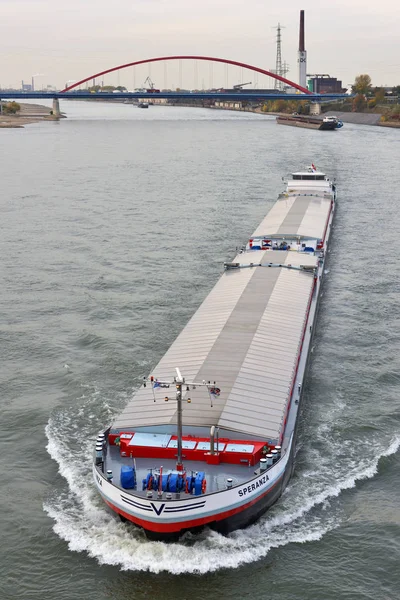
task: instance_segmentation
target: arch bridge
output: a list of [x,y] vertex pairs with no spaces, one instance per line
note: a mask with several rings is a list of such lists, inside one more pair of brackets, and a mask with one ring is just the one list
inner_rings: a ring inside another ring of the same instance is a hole
[[282,82],[296,89],[304,94],[313,95],[308,89],[277,74],[253,65],[228,59],[205,56],[187,55],[177,55],[173,56],[168,56],[145,59],[124,64],[119,65],[91,75],[66,87],[62,93],[68,92],[89,81],[113,72],[127,68],[147,64],[177,60],[194,60],[205,61],[213,63],[222,63],[227,65],[231,65],[247,69],[256,73],[261,74]]
[[169,91],[157,92],[157,98],[161,98],[173,100],[178,99],[192,101],[215,100],[260,101],[283,99],[288,100],[310,99],[316,103],[322,99],[326,100],[348,97],[343,94],[316,94],[294,82],[277,74],[259,67],[242,62],[228,59],[207,56],[187,55],[174,55],[145,59],[122,64],[93,74],[69,85],[59,92],[38,91],[32,92],[0,92],[2,99],[34,99],[53,98],[53,106],[54,114],[59,115],[59,99],[100,99],[138,99],[143,98],[143,91],[110,93],[102,92],[98,94],[92,93],[87,90],[77,90],[77,88],[85,83],[113,72],[141,65],[178,60],[206,61],[212,63],[220,63],[250,70],[255,73],[270,77],[291,87],[297,92],[293,93],[276,92],[272,93],[253,90],[246,90],[225,92],[222,87],[215,91],[190,92],[178,91],[173,92]]

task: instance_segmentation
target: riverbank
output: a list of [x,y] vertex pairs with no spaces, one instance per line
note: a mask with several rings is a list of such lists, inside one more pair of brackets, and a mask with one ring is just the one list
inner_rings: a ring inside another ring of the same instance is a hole
[[[17,114],[0,114],[0,128],[22,128],[26,125],[43,121],[57,121],[61,118],[65,118],[65,114],[59,117],[53,115],[51,109],[46,106],[35,104],[19,103],[21,108]],[[1,104],[6,104],[6,102],[2,102]]]
[[[347,112],[341,112],[329,111],[316,116],[322,119],[324,116],[336,116],[345,123],[360,125],[381,126],[395,128],[400,128],[400,123],[396,121],[382,121],[382,113],[369,113]],[[198,107],[216,110],[221,110],[239,112],[250,112],[262,115],[278,117],[281,116],[287,116],[291,113],[263,111],[261,106],[217,106],[213,105],[205,106],[202,104],[196,105],[192,103],[170,103],[166,106],[171,105],[185,107]]]
[[383,127],[400,128],[400,122],[396,121],[386,121],[384,122],[379,122],[378,125]]

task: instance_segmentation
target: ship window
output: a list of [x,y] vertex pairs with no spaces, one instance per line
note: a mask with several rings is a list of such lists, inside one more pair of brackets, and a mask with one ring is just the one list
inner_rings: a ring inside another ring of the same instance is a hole
[[324,180],[324,175],[320,175],[308,174],[301,175],[293,174],[292,178],[294,179],[292,180]]

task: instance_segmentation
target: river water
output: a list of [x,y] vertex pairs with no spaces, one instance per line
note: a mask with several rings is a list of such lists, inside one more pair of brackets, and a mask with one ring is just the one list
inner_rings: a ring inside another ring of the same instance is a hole
[[[350,125],[332,133],[278,126],[272,117],[201,109],[154,107],[142,111],[130,106],[72,102],[62,106],[69,116],[66,120],[1,131],[1,329],[1,502],[0,600],[202,599],[303,600],[372,599],[392,600],[400,598],[400,392],[398,238],[399,233],[400,141],[398,130]],[[110,516],[95,492],[90,473],[92,441],[125,404],[143,376],[149,373],[217,280],[223,264],[248,237],[282,191],[281,176],[312,162],[337,180],[339,203],[309,376],[303,405],[295,475],[279,503],[251,528],[225,537],[209,531],[174,545],[146,541],[142,533]]]

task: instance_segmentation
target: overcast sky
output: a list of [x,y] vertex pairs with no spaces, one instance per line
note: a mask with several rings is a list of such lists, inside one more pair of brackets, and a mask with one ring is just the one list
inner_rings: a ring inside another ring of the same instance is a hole
[[[328,73],[342,80],[344,85],[353,82],[356,74],[369,73],[375,85],[400,85],[400,10],[398,0],[336,0],[330,3],[313,0],[300,4],[292,0],[274,3],[262,0],[101,0],[0,0],[0,86],[20,86],[22,78],[29,83],[33,74],[44,74],[36,79],[37,88],[50,84],[62,87],[68,80],[76,80],[113,66],[141,59],[172,54],[199,54],[234,59],[268,69],[274,68],[276,51],[274,26],[279,22],[286,27],[282,31],[282,57],[290,66],[288,78],[297,81],[297,57],[299,9],[306,10],[306,47],[308,54],[307,73]],[[152,76],[158,87],[163,87],[161,68],[153,66]],[[225,85],[222,71],[213,73],[213,85]],[[198,75],[209,85],[210,72],[202,65]],[[134,84],[126,81],[128,74],[120,72],[120,82],[130,88]],[[193,85],[186,76],[183,72],[183,85]],[[116,77],[105,82],[117,84]]]

